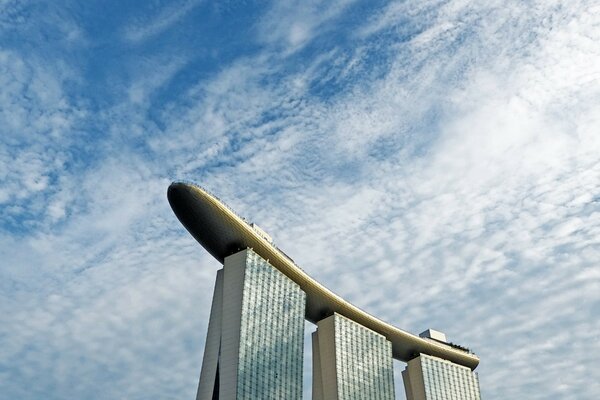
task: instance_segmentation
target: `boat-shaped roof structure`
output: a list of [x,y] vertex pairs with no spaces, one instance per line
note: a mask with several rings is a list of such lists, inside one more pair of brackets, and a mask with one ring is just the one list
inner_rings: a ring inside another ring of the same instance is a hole
[[474,369],[479,364],[479,358],[462,347],[425,338],[420,337],[393,326],[375,317],[346,301],[309,276],[290,258],[282,251],[276,247],[265,232],[244,220],[215,196],[197,185],[186,182],[173,182],[168,189],[168,200],[176,216],[193,237],[215,258],[222,263],[226,257],[244,249],[250,248],[298,285],[307,294],[306,319],[314,324],[336,312],[386,337],[392,344],[393,358],[407,362],[422,353],[437,357]]

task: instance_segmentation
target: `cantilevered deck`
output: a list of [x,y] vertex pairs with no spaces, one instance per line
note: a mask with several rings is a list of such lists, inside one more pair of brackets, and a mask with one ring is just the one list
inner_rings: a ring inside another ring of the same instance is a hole
[[480,359],[474,354],[449,345],[422,338],[402,330],[380,320],[346,301],[310,277],[270,241],[217,198],[198,186],[183,182],[175,182],[168,187],[168,200],[177,217],[196,240],[214,257],[221,262],[228,256],[246,248],[251,248],[272,265],[300,286],[307,296],[306,319],[315,323],[331,315],[336,312],[368,328],[385,336],[392,344],[393,358],[407,362],[422,353],[442,358],[455,363],[475,369]]

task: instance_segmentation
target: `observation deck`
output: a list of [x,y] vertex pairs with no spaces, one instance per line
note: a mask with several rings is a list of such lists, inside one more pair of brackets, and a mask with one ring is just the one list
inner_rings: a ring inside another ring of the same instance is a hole
[[479,360],[477,356],[461,347],[420,337],[395,327],[369,314],[341,298],[309,276],[289,257],[274,245],[268,236],[238,215],[215,196],[198,186],[187,182],[173,182],[168,189],[168,200],[176,216],[193,237],[214,257],[223,264],[225,257],[247,248],[251,248],[259,255],[297,284],[307,295],[306,319],[315,324],[336,312],[384,336],[391,342],[393,358],[406,362],[416,357],[421,353],[441,358],[474,369],[478,366]]

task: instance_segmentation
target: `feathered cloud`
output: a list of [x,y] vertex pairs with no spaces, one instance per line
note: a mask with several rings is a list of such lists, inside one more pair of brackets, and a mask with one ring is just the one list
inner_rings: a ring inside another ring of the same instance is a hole
[[156,7],[147,15],[137,17],[124,29],[124,37],[129,41],[134,43],[138,42],[142,42],[148,39],[156,36],[178,23],[192,10],[199,5],[200,0],[186,0],[173,3],[158,3]]
[[[258,223],[311,275],[361,308],[415,333],[430,327],[447,332],[451,340],[471,347],[483,360],[478,369],[484,398],[598,398],[600,387],[594,364],[600,351],[600,276],[596,270],[600,252],[600,117],[600,45],[596,24],[600,10],[586,1],[490,2],[481,5],[457,0],[389,2],[378,8],[363,2],[277,3],[262,9],[250,36],[241,39],[248,49],[217,68],[201,69],[219,49],[178,47],[173,53],[153,52],[151,43],[177,24],[191,29],[208,21],[183,18],[196,4],[158,6],[111,20],[128,41],[113,44],[115,54],[144,42],[144,59],[125,57],[94,77],[83,62],[86,43],[43,61],[42,45],[35,34],[23,48],[7,40],[0,57],[0,218],[0,381],[7,382],[0,398],[146,398],[193,397],[196,389],[216,263],[205,253],[178,223],[166,203],[165,190],[172,179],[193,179],[217,194],[243,216]],[[203,3],[203,10],[223,26],[244,19],[224,3],[218,11]],[[88,41],[107,42],[86,32],[92,22],[72,22]],[[111,81],[109,97],[89,90]],[[403,397],[399,362],[396,366],[398,399]],[[13,15],[44,17],[23,9]],[[309,370],[307,366],[305,398],[309,398]]]

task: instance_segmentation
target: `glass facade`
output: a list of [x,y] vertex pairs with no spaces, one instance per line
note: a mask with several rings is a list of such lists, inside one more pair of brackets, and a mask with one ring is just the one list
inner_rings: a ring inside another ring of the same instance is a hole
[[480,394],[478,378],[477,374],[466,367],[438,358],[422,354],[414,360],[409,361],[407,378],[412,391],[407,400],[419,399],[432,400],[481,400]]
[[[304,325],[306,302],[306,295],[299,286],[251,250],[247,249],[227,257],[222,270],[218,270],[197,396],[196,400],[302,400],[303,376]],[[317,323],[317,331],[313,333],[313,400],[391,400],[395,398],[392,355],[392,345],[385,337],[341,315],[335,313]],[[480,400],[478,377],[469,368],[435,357],[422,354],[408,362],[406,370],[402,373],[408,400]]]
[[237,399],[296,399],[300,400],[302,396],[303,350],[305,305],[305,294],[297,285],[254,252],[248,249],[247,253],[242,300],[239,354],[238,362]]
[[342,316],[335,315],[336,371],[338,378],[338,400],[394,400],[393,366],[391,344],[386,338]]
[[338,314],[332,316],[318,323],[317,337],[318,354],[314,357],[320,357],[316,374],[312,379],[320,379],[321,386],[317,386],[312,399],[365,400],[394,400],[393,364],[391,344],[385,337],[366,328]]

